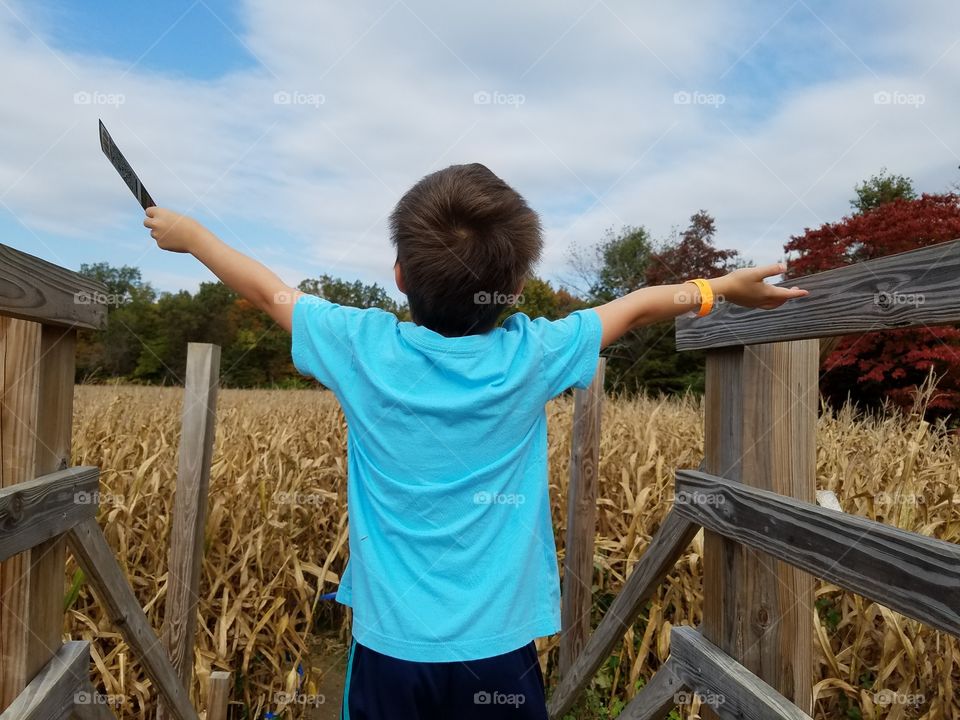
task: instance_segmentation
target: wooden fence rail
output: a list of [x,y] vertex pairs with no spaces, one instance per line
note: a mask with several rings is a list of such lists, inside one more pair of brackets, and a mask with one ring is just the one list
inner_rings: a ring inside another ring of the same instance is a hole
[[792,300],[774,312],[746,308],[722,302],[713,313],[700,318],[678,318],[676,322],[677,350],[702,349],[827,337],[897,328],[929,326],[960,322],[960,305],[956,293],[956,279],[960,274],[960,239],[887,256],[783,282],[781,286],[796,286],[810,291],[808,296]]
[[945,632],[960,636],[960,546],[845,513],[839,512],[695,471],[681,470],[676,475],[677,512],[690,520],[739,543],[763,552]]

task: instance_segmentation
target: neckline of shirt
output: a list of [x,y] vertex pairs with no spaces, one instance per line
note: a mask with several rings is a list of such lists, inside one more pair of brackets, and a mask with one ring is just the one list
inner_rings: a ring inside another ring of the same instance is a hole
[[461,353],[473,352],[489,345],[491,336],[496,332],[496,328],[486,333],[474,335],[447,337],[428,328],[409,321],[398,322],[398,330],[403,337],[416,345],[446,352]]

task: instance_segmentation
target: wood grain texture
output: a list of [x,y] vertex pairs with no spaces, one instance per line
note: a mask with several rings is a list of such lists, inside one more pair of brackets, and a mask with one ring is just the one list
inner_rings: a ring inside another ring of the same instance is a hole
[[57,325],[73,327],[98,328],[106,323],[106,288],[102,285],[75,273],[0,243],[0,315]]
[[[70,465],[72,430],[76,335],[76,329],[42,325],[41,333],[39,368],[38,411],[34,476],[38,477],[66,469]],[[45,666],[62,641],[65,585],[66,540],[62,537],[54,537],[31,548],[29,555],[31,631],[28,635],[26,667],[28,679]],[[85,510],[96,513],[96,505],[93,501]],[[57,523],[62,532],[68,528],[65,524]],[[96,500],[87,488],[89,500]],[[94,480],[93,493],[98,488]]]
[[78,691],[84,683],[89,682],[90,655],[88,642],[73,641],[62,645],[45,667],[40,670],[24,690],[0,716],[0,720],[61,720],[71,716]]
[[[11,486],[0,490],[0,560],[4,560],[62,534],[84,519],[95,517],[98,508],[95,502],[99,473],[96,467],[75,467]],[[52,594],[62,596],[58,588],[50,588]],[[56,648],[59,645],[59,621]],[[58,574],[63,575],[63,566]],[[59,611],[62,617],[62,603]]]
[[[220,347],[212,344],[189,343],[188,350],[177,482],[175,491],[165,617],[163,632],[164,644],[183,686],[189,689],[192,680],[197,608],[208,496],[210,466],[215,434],[217,394],[220,362]],[[158,712],[158,720],[168,717],[162,705]]]
[[635,620],[645,602],[653,593],[689,545],[700,528],[672,509],[653,536],[649,545],[634,567],[624,585],[598,626],[588,639],[582,651],[561,681],[550,699],[549,706],[550,717],[557,720],[569,711],[626,630]]
[[[8,487],[34,478],[36,463],[36,433],[38,425],[41,326],[37,323],[0,316],[0,467],[0,487]],[[7,708],[26,686],[31,676],[27,671],[28,650],[31,630],[40,629],[43,636],[47,631],[42,628],[33,628],[30,611],[30,556],[23,552],[0,563],[0,654],[0,710]],[[49,650],[52,655],[59,646],[59,642]]]
[[593,595],[594,546],[596,529],[597,500],[597,476],[599,460],[601,421],[604,396],[605,358],[600,358],[593,380],[588,388],[576,390],[574,394],[574,412],[567,514],[567,523],[561,608],[561,632],[559,656],[561,678],[567,671],[582,649],[590,632]]
[[617,717],[617,720],[664,720],[672,709],[678,704],[678,695],[684,691],[685,687],[682,680],[676,671],[676,661],[671,656],[660,668]]
[[745,308],[724,302],[707,316],[700,318],[677,318],[676,323],[677,350],[688,350],[825,337],[889,329],[960,322],[960,302],[956,294],[956,279],[960,272],[960,240],[947,242],[794,279],[778,284],[787,287],[796,286],[810,291],[808,296],[791,300],[773,311]]
[[96,521],[89,518],[76,526],[67,534],[70,548],[89,580],[108,617],[119,630],[128,645],[137,657],[160,697],[166,704],[171,715],[178,720],[198,720],[197,714],[190,704],[187,693],[180,681],[160,641],[152,629],[126,578]]
[[671,656],[674,672],[680,676],[684,685],[700,696],[722,720],[811,720],[808,715],[711,643],[690,627],[674,627],[671,632]]
[[227,715],[232,676],[231,672],[219,671],[212,672],[208,681],[207,696],[207,708],[205,720],[227,720]]
[[[712,474],[810,502],[814,501],[816,444],[818,341],[800,341],[713,350],[707,356],[705,411],[705,466]],[[814,578],[790,565],[768,557],[708,529],[704,536],[704,637],[808,713],[812,711]],[[676,511],[681,509],[684,494],[678,489]],[[703,717],[710,720],[716,716],[707,708]]]
[[908,616],[960,637],[960,546],[859,517],[752,488],[696,471],[684,470],[677,473],[677,486],[689,501],[675,508],[679,513],[729,538],[775,557]]

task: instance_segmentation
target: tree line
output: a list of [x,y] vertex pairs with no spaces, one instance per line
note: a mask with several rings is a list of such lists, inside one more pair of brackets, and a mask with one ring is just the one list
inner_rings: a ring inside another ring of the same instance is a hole
[[[221,381],[227,387],[309,387],[312,383],[298,374],[290,361],[290,336],[221,282],[205,282],[194,292],[159,292],[144,280],[138,268],[100,263],[81,266],[81,274],[104,283],[110,301],[105,329],[80,332],[76,374],[79,382],[119,381],[152,384],[180,384],[185,373],[187,342],[212,342],[222,346]],[[610,300],[646,286],[719,275],[751,263],[735,250],[715,247],[716,221],[706,210],[693,213],[685,227],[657,240],[641,225],[608,230],[594,246],[573,248],[569,257],[570,277],[560,285],[535,276],[528,280],[518,304],[504,311],[503,319],[514,312],[551,319]],[[856,186],[849,215],[792,237],[783,247],[788,264],[787,277],[796,277],[960,237],[960,197],[954,191],[918,195],[910,179],[884,170]],[[932,371],[940,380],[926,411],[936,415],[950,415],[960,404],[960,330],[953,326],[887,331],[823,342],[820,390],[827,402],[840,403],[849,398],[865,408],[877,408],[887,401],[906,408],[912,404],[916,388]],[[637,329],[606,350],[608,390],[628,394],[642,392],[673,394],[704,391],[704,352],[675,352],[674,322],[663,322]],[[300,282],[299,289],[345,305],[381,308],[409,321],[407,305],[396,302],[382,286],[323,275]]]

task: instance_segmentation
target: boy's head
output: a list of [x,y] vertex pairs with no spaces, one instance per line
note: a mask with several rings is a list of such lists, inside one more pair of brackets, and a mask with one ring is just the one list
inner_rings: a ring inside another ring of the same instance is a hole
[[400,199],[390,218],[392,240],[397,249],[397,278],[399,289],[406,294],[414,321],[447,337],[484,333],[493,328],[501,312],[521,290],[525,279],[540,256],[543,243],[539,218],[518,193],[482,164],[453,165],[424,177]]

